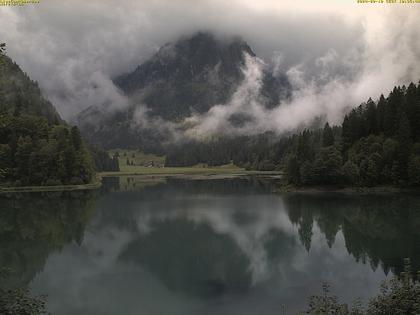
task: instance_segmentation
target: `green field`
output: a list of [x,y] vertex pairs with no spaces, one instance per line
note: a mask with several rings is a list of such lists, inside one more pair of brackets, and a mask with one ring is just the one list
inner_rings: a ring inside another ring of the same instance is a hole
[[143,152],[136,150],[114,149],[109,151],[110,156],[118,154],[120,170],[119,172],[101,172],[99,176],[113,176],[136,175],[246,175],[259,174],[278,175],[279,172],[248,171],[233,164],[213,167],[202,164],[190,167],[165,167],[165,156],[159,156],[151,154],[144,154]]
[[101,176],[124,175],[179,175],[183,174],[188,175],[199,175],[222,174],[243,174],[254,173],[231,164],[215,167],[209,167],[206,165],[199,165],[191,167],[165,167],[165,156],[158,156],[151,154],[145,154],[137,150],[114,149],[108,152],[112,156],[118,153],[120,172],[104,172],[100,174]]
[[254,173],[238,167],[233,165],[229,165],[217,167],[154,167],[134,166],[120,165],[120,172],[105,172],[101,173],[102,176],[123,175],[176,175],[180,174],[191,175],[202,175],[215,174],[241,174]]
[[159,156],[151,154],[145,154],[137,150],[115,149],[109,151],[110,156],[115,156],[113,155],[118,154],[119,160],[120,170],[128,166],[133,167],[163,167],[165,164],[165,156]]

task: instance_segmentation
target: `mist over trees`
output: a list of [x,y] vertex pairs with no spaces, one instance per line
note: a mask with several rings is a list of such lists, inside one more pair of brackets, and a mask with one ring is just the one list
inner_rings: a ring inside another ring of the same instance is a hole
[[42,96],[42,94],[37,82],[31,80],[27,74],[23,72],[19,66],[14,62],[4,53],[5,49],[4,43],[1,50],[0,48],[0,112],[15,115],[23,114],[44,117],[50,123],[54,124],[63,123],[63,121],[52,104]]
[[206,142],[196,141],[192,141],[177,145],[169,149],[166,158],[165,166],[191,166],[197,164],[205,164],[209,166],[217,166],[232,163],[250,170],[262,170],[269,171],[281,168],[281,161],[285,156],[289,147],[291,146],[291,139],[285,138],[278,139],[273,133],[267,133],[256,136],[228,137],[223,137],[215,138]]
[[341,126],[331,126],[327,123],[322,129],[306,130],[292,136],[280,138],[271,132],[257,136],[230,138],[219,138],[204,142],[191,142],[172,148],[167,155],[166,166],[188,166],[200,163],[211,165],[221,165],[233,162],[239,166],[255,170],[285,170],[288,182],[297,185],[344,185],[367,186],[383,185],[414,186],[420,185],[420,85],[412,83],[408,86],[395,87],[387,97],[381,96],[377,102],[370,99],[353,110],[345,116]]
[[346,115],[341,126],[333,133],[327,124],[321,132],[305,131],[298,135],[291,154],[288,156],[285,168],[289,182],[297,185],[328,184],[343,184],[369,186],[382,185],[415,186],[420,185],[420,85],[411,84],[407,87],[395,87],[386,99],[382,94],[376,103],[371,99],[354,109]]
[[[88,183],[93,179],[95,167],[91,155],[87,149],[77,127],[71,127],[64,123],[51,103],[43,97],[37,83],[31,80],[9,57],[4,54],[6,44],[0,44],[0,185],[17,186],[48,185],[83,184]],[[103,157],[101,165],[105,165],[109,162]]]
[[[382,95],[376,102],[370,99],[347,114],[340,126],[331,126],[327,123],[322,129],[305,130],[298,134],[280,137],[274,133],[270,132],[254,136],[243,136],[231,137],[227,135],[216,137],[204,142],[196,140],[165,146],[166,166],[189,166],[200,164],[215,166],[232,163],[246,169],[263,171],[284,170],[289,183],[296,185],[338,185],[371,186],[381,185],[414,186],[420,185],[420,85],[412,83],[408,86],[395,87],[387,97]],[[0,47],[1,70],[0,75],[0,128],[1,136],[0,157],[1,181],[17,185],[86,183],[92,178],[94,171],[119,171],[118,158],[111,158],[108,153],[92,146],[87,150],[77,128],[70,129],[61,119],[51,104],[42,97],[38,86],[9,58],[3,54],[5,44]],[[158,141],[152,141],[154,145],[163,145]]]

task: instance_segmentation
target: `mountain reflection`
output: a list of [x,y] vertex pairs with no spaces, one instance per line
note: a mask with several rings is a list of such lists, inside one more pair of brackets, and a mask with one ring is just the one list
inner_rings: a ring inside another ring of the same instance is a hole
[[[123,177],[105,179],[99,195],[93,192],[54,194],[23,194],[0,198],[0,266],[11,268],[15,273],[3,286],[31,285],[37,292],[48,295],[53,314],[89,314],[89,310],[105,314],[119,313],[120,300],[128,306],[140,303],[152,314],[172,313],[177,314],[196,314],[198,306],[201,314],[252,314],[263,309],[266,314],[277,314],[279,303],[298,306],[305,304],[305,298],[316,291],[324,280],[329,281],[344,299],[369,296],[375,293],[385,273],[401,271],[403,257],[411,257],[413,268],[420,270],[420,198],[415,196],[386,194],[372,195],[312,193],[283,195],[274,193],[275,181],[265,178],[198,179]],[[229,303],[212,307],[195,305],[201,301],[226,297],[231,301],[239,300],[241,307]],[[80,299],[78,295],[95,293],[95,299]],[[164,297],[169,302],[164,305],[155,301]],[[106,301],[111,293],[117,301]],[[138,314],[127,310],[126,314]]]
[[128,261],[133,261],[144,266],[158,276],[168,288],[193,294],[206,295],[219,295],[227,291],[246,290],[251,286],[251,276],[248,269],[249,261],[242,251],[233,240],[226,235],[214,233],[208,225],[201,224],[197,225],[190,221],[179,219],[170,221],[162,221],[153,225],[151,232],[130,242],[121,254],[120,259]]
[[[214,231],[228,234],[247,253],[247,248],[252,248],[251,256],[262,250],[264,258],[268,255],[264,249],[264,242],[277,234],[282,234],[281,241],[288,237],[290,242],[294,242],[292,228],[297,226],[299,242],[310,252],[315,223],[324,236],[328,247],[332,247],[339,232],[343,234],[347,251],[358,261],[365,263],[369,262],[374,270],[380,265],[387,275],[389,271],[400,273],[403,267],[402,258],[410,256],[414,268],[420,271],[420,198],[412,195],[390,194],[367,195],[328,193],[285,194],[276,200],[277,204],[268,209],[258,202],[256,194],[269,192],[273,182],[267,179],[255,178],[228,180],[187,180],[173,179],[144,186],[136,190],[134,177],[123,182],[124,198],[135,198],[131,201],[135,204],[140,200],[158,200],[163,198],[175,203],[169,207],[157,207],[147,210],[143,205],[141,218],[138,217],[138,209],[134,207],[133,219],[137,216],[138,226],[148,229],[148,222],[153,219],[166,220],[177,218],[210,225]],[[243,204],[237,200],[226,204],[224,199],[222,208],[215,204],[206,209],[205,194],[228,195],[241,194],[247,196],[242,199]],[[280,246],[273,245],[271,254],[275,256],[274,250],[282,251],[285,247],[285,243]],[[188,195],[188,201],[184,206],[181,201]],[[201,201],[195,203],[190,200],[192,196]],[[254,259],[250,257],[251,265]],[[283,214],[287,212],[287,219]]]

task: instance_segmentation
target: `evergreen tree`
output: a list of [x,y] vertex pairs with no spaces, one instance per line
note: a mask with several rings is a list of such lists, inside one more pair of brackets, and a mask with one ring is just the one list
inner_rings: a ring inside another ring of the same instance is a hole
[[4,58],[3,60],[3,55],[6,49],[6,44],[4,43],[0,43],[0,67],[3,67],[5,63]]
[[76,141],[76,145],[70,131],[67,126],[61,125],[52,126],[43,118],[25,115],[17,116],[0,115],[0,184],[17,185],[52,185],[78,183],[87,183],[91,181],[93,174],[93,166],[90,156],[82,142]]
[[74,125],[71,129],[71,136],[73,145],[75,149],[76,150],[80,150],[80,149],[82,145],[82,138],[79,129],[75,126]]
[[326,147],[330,146],[334,144],[334,135],[332,130],[330,126],[327,121],[324,127],[323,131],[323,135],[322,142],[324,147]]
[[314,157],[314,151],[312,146],[311,145],[310,138],[311,134],[309,130],[304,130],[300,136],[299,135],[298,142],[296,152],[297,160],[301,163],[305,161],[313,161]]
[[384,115],[384,132],[386,136],[393,136],[396,130],[398,129],[399,117],[402,108],[403,96],[402,91],[400,87],[395,87],[388,97],[387,104]]
[[395,182],[406,181],[408,176],[407,169],[408,165],[408,161],[410,154],[410,148],[411,144],[410,133],[411,135],[409,121],[404,112],[400,116],[400,120],[396,137],[398,144],[398,153],[396,163],[396,173],[394,174],[395,178]]
[[378,133],[383,133],[384,131],[385,114],[385,110],[387,103],[385,98],[384,95],[381,94],[377,106],[377,111],[376,120],[377,118],[376,124]]
[[408,87],[406,92],[405,101],[405,111],[410,124],[410,131],[412,139],[416,142],[420,140],[420,95],[417,88],[415,84],[411,83]]
[[376,105],[370,97],[367,103],[366,102],[365,112],[364,117],[365,115],[364,126],[364,131],[367,133],[364,135],[377,134],[379,129],[378,126],[377,109]]
[[[309,130],[287,137],[278,138],[273,134],[269,133],[257,136],[212,139],[206,142],[191,141],[172,147],[166,157],[166,166],[190,166],[200,163],[210,165],[222,165],[233,161],[236,165],[249,169],[265,170],[272,169],[284,169],[288,181],[296,185],[317,185],[332,184],[363,185],[367,186],[396,184],[401,186],[410,185],[420,185],[417,179],[418,159],[420,153],[415,153],[415,148],[420,139],[420,82],[419,85],[411,84],[407,87],[395,87],[387,97],[381,95],[377,104],[371,99],[355,108],[346,114],[341,125],[332,127],[326,123],[322,129]],[[15,147],[9,145],[12,153]]]
[[352,133],[350,120],[348,116],[349,115],[345,115],[342,126],[342,148],[345,153],[351,146],[352,144]]

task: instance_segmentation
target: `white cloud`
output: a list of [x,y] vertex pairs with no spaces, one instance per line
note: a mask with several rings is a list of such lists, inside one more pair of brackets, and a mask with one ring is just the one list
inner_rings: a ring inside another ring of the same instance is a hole
[[[239,34],[249,43],[256,53],[277,72],[287,73],[294,86],[298,88],[292,99],[273,111],[267,111],[258,104],[256,92],[259,88],[258,70],[262,62],[258,61],[248,69],[247,78],[227,106],[216,104],[207,114],[190,118],[196,127],[191,133],[202,134],[227,129],[237,133],[251,133],[265,130],[286,131],[312,120],[315,115],[323,115],[333,122],[339,122],[344,109],[354,106],[370,97],[378,97],[380,93],[387,93],[394,85],[420,80],[420,68],[418,62],[420,55],[420,22],[418,10],[413,10],[413,5],[361,5],[352,0],[335,1],[329,0],[312,1],[300,0],[296,2],[267,0],[201,1],[193,5],[187,0],[166,1],[162,0],[122,1],[101,0],[60,2],[52,0],[43,0],[39,5],[19,7],[0,8],[0,38],[8,44],[8,54],[19,63],[28,74],[36,80],[64,117],[68,119],[81,110],[90,106],[104,103],[117,108],[126,105],[126,99],[112,85],[110,78],[133,69],[150,56],[165,42],[176,40],[178,36],[204,29],[227,35]],[[228,117],[237,112],[245,112],[252,117],[253,122],[235,129],[231,128]]]

